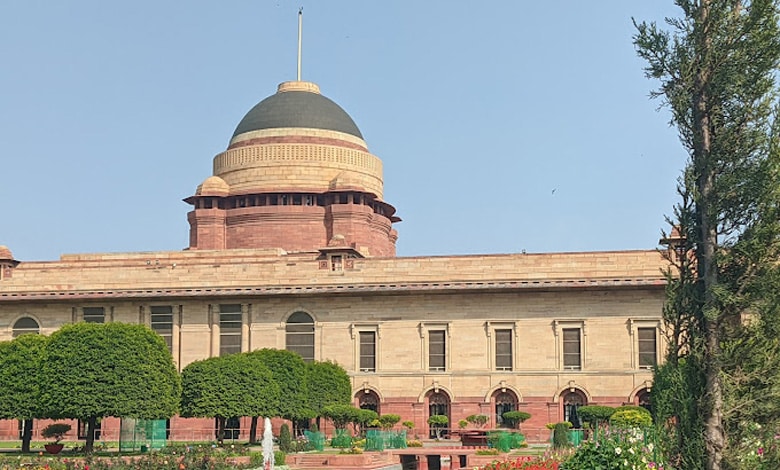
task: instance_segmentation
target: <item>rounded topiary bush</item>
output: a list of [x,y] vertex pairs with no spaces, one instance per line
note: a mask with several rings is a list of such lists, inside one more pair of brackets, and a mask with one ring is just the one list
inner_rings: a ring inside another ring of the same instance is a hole
[[531,414],[526,412],[520,411],[509,411],[502,414],[502,418],[510,427],[515,428],[519,424],[531,418]]
[[607,423],[616,410],[615,408],[607,406],[591,405],[586,406],[582,406],[577,409],[577,412],[583,422],[591,423],[591,426],[595,427],[603,423]]
[[652,425],[652,418],[650,414],[647,410],[640,411],[636,409],[625,409],[621,410],[616,410],[610,418],[610,424],[614,426],[626,428],[635,427],[646,427]]

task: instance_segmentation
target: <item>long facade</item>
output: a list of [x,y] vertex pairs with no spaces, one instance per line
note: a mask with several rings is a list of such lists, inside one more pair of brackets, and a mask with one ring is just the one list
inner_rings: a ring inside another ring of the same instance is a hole
[[[649,404],[653,368],[664,348],[660,322],[664,298],[663,257],[657,250],[609,252],[416,257],[395,257],[395,208],[382,199],[383,182],[380,159],[369,153],[360,131],[348,115],[309,82],[286,82],[272,96],[260,102],[240,122],[227,150],[214,158],[214,171],[189,198],[190,247],[185,251],[65,255],[55,262],[16,261],[9,249],[0,247],[0,341],[27,333],[50,334],[66,323],[80,321],[145,323],[164,337],[179,368],[199,359],[261,348],[289,349],[309,360],[332,360],[343,366],[351,376],[355,405],[397,415],[415,423],[415,432],[425,437],[430,414],[446,414],[452,424],[474,413],[490,416],[488,427],[502,427],[501,413],[510,410],[528,411],[533,417],[521,427],[532,442],[550,437],[544,424],[564,420],[577,421],[576,407],[586,404]],[[171,421],[172,439],[200,439],[213,437],[213,421],[175,418]],[[0,420],[0,438],[17,439],[19,422]],[[103,439],[116,440],[117,420],[103,420]],[[245,433],[246,421],[233,424]]]

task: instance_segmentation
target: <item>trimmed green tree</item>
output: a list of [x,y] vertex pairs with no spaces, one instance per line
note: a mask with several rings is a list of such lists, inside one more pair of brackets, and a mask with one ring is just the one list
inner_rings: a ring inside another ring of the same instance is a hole
[[374,423],[378,423],[378,413],[372,410],[356,408],[356,412],[352,421],[353,426],[356,434],[362,437],[365,433],[366,429],[374,425]]
[[[780,196],[777,106],[777,72],[780,61],[779,1],[775,0],[675,0],[683,16],[667,20],[670,32],[654,24],[640,23],[634,41],[640,56],[647,61],[646,75],[661,82],[654,94],[668,107],[689,159],[679,185],[681,201],[675,209],[672,233],[665,237],[671,244],[665,320],[669,336],[667,359],[656,373],[653,399],[657,422],[665,424],[674,438],[665,440],[671,460],[686,469],[721,470],[724,458],[734,467],[749,451],[753,423],[777,433],[780,422],[778,363],[780,350],[776,328],[778,313],[780,241]],[[763,356],[770,360],[759,363],[743,360]]]
[[384,430],[389,430],[393,428],[401,419],[400,415],[396,414],[382,414],[378,419],[380,427]]
[[337,404],[333,405],[329,405],[324,407],[321,415],[330,420],[334,427],[335,428],[340,430],[345,429],[351,423],[357,422],[359,409],[354,407],[354,406],[342,404]]
[[40,388],[42,359],[48,338],[41,335],[26,334],[19,337],[10,342],[0,342],[0,419],[17,419],[23,421],[21,450],[25,453],[30,452],[30,444],[32,437],[32,427],[33,419],[42,416]]
[[316,419],[316,423],[319,429],[321,423],[320,418],[325,407],[332,405],[349,405],[351,401],[351,381],[345,369],[336,363],[329,361],[321,362],[317,361],[306,364],[306,369],[308,389],[308,404]]
[[288,423],[283,423],[280,428],[279,441],[279,446],[280,450],[286,453],[289,453],[293,451],[292,440],[290,429]]
[[98,419],[105,417],[124,417],[140,419],[168,419],[177,412],[181,390],[180,378],[166,344],[162,338],[146,326],[117,323],[98,324],[92,323],[68,324],[52,334],[45,347],[41,371],[41,403],[45,417],[79,419],[86,421],[88,431],[85,447],[85,452],[92,452],[94,445],[94,430]]
[[[266,348],[246,353],[250,359],[261,362],[270,370],[273,380],[279,387],[280,399],[277,403],[275,411],[269,417],[277,416],[290,420],[294,423],[298,420],[313,417],[308,402],[309,395],[307,385],[307,371],[306,364],[300,355],[289,351]],[[250,430],[250,442],[256,442],[258,415],[252,415]]]
[[269,416],[273,414],[280,399],[280,390],[268,368],[244,354],[233,354],[194,362],[185,367],[182,374],[181,416],[186,417],[212,417],[217,419],[217,440],[221,445],[224,441],[225,425],[228,418],[248,416]]
[[590,424],[594,428],[598,428],[599,426],[609,422],[609,417],[616,411],[615,407],[595,405],[585,405],[577,408],[577,413],[582,421]]
[[427,422],[435,432],[436,438],[437,440],[441,438],[441,433],[446,427],[449,423],[449,418],[444,415],[433,415],[428,418]]
[[650,413],[643,409],[643,411],[633,408],[624,408],[622,409],[617,409],[611,416],[609,420],[611,425],[624,428],[648,427],[652,425],[652,417]]
[[530,418],[531,414],[526,412],[520,411],[508,411],[502,414],[502,419],[512,428],[516,428],[522,423]]
[[466,417],[466,421],[480,428],[484,427],[489,420],[489,416],[484,414],[473,414],[475,415],[470,415]]

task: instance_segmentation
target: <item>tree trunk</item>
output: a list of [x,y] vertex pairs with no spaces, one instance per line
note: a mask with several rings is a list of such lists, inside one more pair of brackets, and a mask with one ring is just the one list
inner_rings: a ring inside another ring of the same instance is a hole
[[257,416],[253,416],[252,418],[251,416],[251,421],[249,435],[249,443],[252,444],[256,444],[257,442],[257,437],[256,439],[258,423],[258,418]]
[[21,453],[29,453],[32,437],[33,421],[34,420],[30,419],[23,420],[22,438]]
[[95,432],[96,425],[97,421],[97,417],[92,416],[87,419],[86,440],[84,449],[86,454],[91,454],[94,448]]
[[221,447],[224,443],[225,428],[226,422],[226,417],[217,417],[217,435],[216,437],[218,443]]
[[694,154],[693,159],[697,180],[696,212],[700,238],[697,253],[697,272],[703,299],[699,313],[704,336],[703,364],[706,381],[703,414],[707,470],[720,470],[724,445],[724,431],[722,419],[723,408],[719,338],[719,318],[717,302],[714,292],[718,283],[716,253],[718,230],[715,209],[715,173],[712,151],[711,111],[709,90],[712,84],[712,36],[710,12],[712,0],[701,0],[697,13],[696,22],[700,28],[696,51],[698,66],[694,80],[693,103]]

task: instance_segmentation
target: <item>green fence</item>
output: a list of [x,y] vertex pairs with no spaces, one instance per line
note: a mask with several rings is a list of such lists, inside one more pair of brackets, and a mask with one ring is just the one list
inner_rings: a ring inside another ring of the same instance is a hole
[[137,420],[130,418],[122,418],[120,422],[120,433],[119,448],[120,452],[133,452],[162,449],[167,444],[167,437],[166,420]]
[[366,432],[366,438],[365,451],[381,451],[385,449],[402,449],[407,447],[406,435],[406,431],[384,431],[372,429]]
[[324,451],[325,434],[321,432],[312,432],[305,429],[304,435],[309,442],[315,450],[320,451]]
[[523,434],[515,432],[499,431],[489,431],[487,434],[488,447],[497,449],[503,452],[508,452],[512,449],[523,447],[525,442],[525,438]]
[[347,448],[351,447],[352,443],[352,437],[350,433],[345,429],[336,429],[332,438],[331,446],[335,448]]

